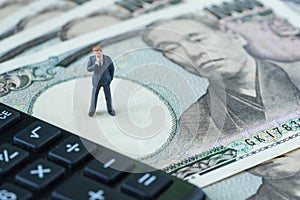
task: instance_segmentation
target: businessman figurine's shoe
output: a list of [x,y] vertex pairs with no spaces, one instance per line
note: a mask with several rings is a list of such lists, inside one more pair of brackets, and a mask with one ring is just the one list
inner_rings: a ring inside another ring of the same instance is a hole
[[91,117],[95,114],[95,111],[89,111],[88,115]]
[[115,116],[116,114],[117,113],[113,110],[109,110],[108,112],[111,116]]

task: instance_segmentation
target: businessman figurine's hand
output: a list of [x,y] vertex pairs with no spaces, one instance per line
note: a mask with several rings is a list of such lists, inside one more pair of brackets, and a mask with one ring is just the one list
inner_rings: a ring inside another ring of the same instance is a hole
[[96,56],[96,60],[97,64],[99,64],[100,66],[101,62],[101,57]]

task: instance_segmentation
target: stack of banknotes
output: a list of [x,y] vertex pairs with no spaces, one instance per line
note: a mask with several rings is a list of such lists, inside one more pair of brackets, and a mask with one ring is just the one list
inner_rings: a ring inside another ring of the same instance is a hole
[[[209,199],[300,199],[298,174],[300,170],[300,118],[300,0],[117,0],[0,0],[0,101],[11,106],[148,164],[203,188]],[[112,91],[113,105],[117,114],[113,117],[107,114],[104,93],[100,91],[97,110],[94,117],[88,117],[92,87],[92,73],[87,71],[87,63],[93,47],[98,44],[103,47],[103,54],[111,56],[115,66],[115,76],[110,86]]]

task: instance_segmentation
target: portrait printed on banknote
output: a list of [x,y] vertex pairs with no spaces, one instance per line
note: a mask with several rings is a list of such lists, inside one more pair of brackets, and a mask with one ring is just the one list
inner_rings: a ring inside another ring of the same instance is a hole
[[[157,27],[145,33],[143,37],[147,44],[159,50],[168,58],[193,74],[207,78],[210,84],[205,95],[201,96],[193,105],[183,113],[179,121],[182,134],[195,134],[197,139],[203,143],[211,140],[207,138],[216,138],[235,134],[245,128],[250,127],[258,123],[299,108],[299,90],[285,69],[289,63],[293,64],[298,62],[300,58],[299,49],[300,38],[298,36],[299,31],[285,20],[276,16],[271,10],[266,9],[237,18],[230,17],[219,23],[219,28],[217,22],[210,22],[209,18],[193,16],[181,17],[175,19],[156,22],[149,26]],[[183,34],[165,34],[169,29],[177,31]],[[216,81],[218,72],[223,81]],[[224,113],[224,120],[219,117]]]
[[235,200],[244,199],[254,200],[267,199],[299,199],[299,195],[298,191],[299,185],[299,180],[298,175],[300,170],[298,161],[300,156],[299,149],[293,151],[286,154],[270,160],[255,167],[251,169],[238,174],[229,178],[223,180],[205,188],[203,188],[209,198],[214,199],[231,199]]
[[299,179],[298,175],[300,171],[299,164],[300,151],[298,148],[297,150],[281,156],[275,159],[271,160],[248,171],[252,174],[257,176],[262,177],[262,183],[259,188],[255,195],[251,196],[249,199],[253,200],[256,199],[299,199],[299,194],[298,190],[299,186]]

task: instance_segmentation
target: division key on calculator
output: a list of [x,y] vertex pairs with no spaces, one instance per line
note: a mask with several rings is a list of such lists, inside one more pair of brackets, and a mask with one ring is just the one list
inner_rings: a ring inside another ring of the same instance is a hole
[[0,200],[29,200],[33,199],[76,200],[172,200],[202,200],[207,198],[204,192],[199,188],[162,171],[146,165],[138,161],[82,138],[76,135],[37,118],[0,103]]

